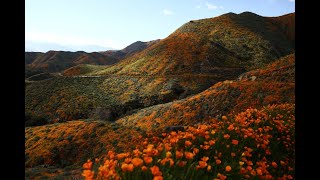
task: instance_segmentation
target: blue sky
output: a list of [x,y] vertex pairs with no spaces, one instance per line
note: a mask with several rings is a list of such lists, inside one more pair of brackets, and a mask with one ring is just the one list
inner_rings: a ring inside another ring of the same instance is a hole
[[45,44],[50,50],[50,44],[73,48],[73,49],[86,51],[89,46],[106,48],[121,49],[136,41],[148,41],[156,39],[163,39],[169,35],[183,24],[193,19],[200,19],[214,17],[229,12],[240,13],[246,11],[250,11],[263,16],[277,16],[293,12],[295,11],[295,4],[294,0],[25,0],[25,23],[26,49],[32,49],[31,44]]

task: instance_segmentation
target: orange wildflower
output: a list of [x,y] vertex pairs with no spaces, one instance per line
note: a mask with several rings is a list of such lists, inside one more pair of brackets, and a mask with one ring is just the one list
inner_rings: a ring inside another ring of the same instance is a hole
[[212,169],[211,165],[208,165],[207,170],[208,171],[210,171]]
[[239,165],[242,166],[244,163],[245,162],[239,161]]
[[161,176],[156,176],[152,179],[155,180],[163,180],[163,177]]
[[108,155],[110,159],[113,159],[115,157],[115,153],[112,151],[108,151],[107,155]]
[[161,176],[162,174],[162,173],[159,168],[158,166],[152,166],[154,167],[150,167],[151,173],[155,176]]
[[222,174],[218,173],[217,176],[220,180],[225,180],[227,177]]
[[204,161],[200,161],[198,162],[199,164],[200,169],[201,168],[205,168],[207,165],[208,164]]
[[202,161],[207,162],[209,159],[209,157],[203,156],[201,159]]
[[234,127],[232,123],[231,125],[228,126],[230,127],[226,128],[230,131],[234,130]]
[[225,134],[224,137],[225,139],[229,139],[230,137],[230,135],[229,134]]
[[271,164],[274,168],[278,168],[276,167],[278,166],[276,162],[272,162]]
[[234,145],[238,145],[238,140],[234,140],[233,138],[232,143]]
[[94,172],[90,170],[84,170],[82,174],[82,176],[86,177],[85,178],[85,180],[93,180]]
[[224,121],[228,119],[226,116],[222,116],[222,120],[224,120]]
[[143,164],[143,160],[139,158],[133,158],[132,160],[132,164],[136,167],[138,167],[142,165]]
[[128,167],[128,164],[124,163],[121,165],[122,172],[123,170],[124,172],[127,171]]
[[172,157],[172,153],[169,151],[167,152],[166,153],[166,157],[168,158]]
[[268,174],[268,176],[267,174],[265,178],[268,179],[273,179],[273,176]]
[[83,164],[83,168],[86,169],[91,169],[92,165],[93,164],[91,160],[87,160],[87,162]]
[[131,172],[132,172],[134,168],[133,164],[128,164],[127,170]]
[[186,159],[193,159],[194,154],[190,152],[185,152],[185,155]]
[[178,159],[182,157],[183,157],[183,153],[179,151],[176,151],[176,158]]
[[146,166],[142,166],[141,169],[142,171],[146,171],[147,169],[147,167]]
[[237,156],[236,155],[236,154],[232,152],[231,155],[233,157]]
[[214,140],[210,140],[209,143],[210,147],[211,146],[215,144],[215,141]]
[[199,150],[198,148],[193,148],[193,153],[196,154],[200,151]]
[[191,143],[188,139],[186,142],[185,140],[185,146],[188,147],[192,145],[192,141]]
[[124,162],[128,164],[131,163],[131,158],[125,158]]
[[207,150],[211,147],[208,145],[203,145],[205,146],[201,145],[200,146],[201,148],[205,150]]
[[217,159],[216,162],[217,165],[221,164],[221,160]]
[[231,165],[230,167],[229,165],[225,167],[225,169],[227,172],[231,171],[232,167],[231,169]]
[[118,160],[122,159],[128,156],[130,154],[128,153],[119,153],[121,154],[117,154],[116,156]]
[[185,166],[187,162],[185,161],[179,161],[178,164],[179,167],[184,167]]
[[253,168],[250,173],[251,173],[251,175],[255,176],[256,174],[256,172]]
[[256,169],[257,174],[261,176],[262,174],[262,170],[259,168]]
[[144,158],[145,163],[148,164],[152,162],[153,161],[152,157],[146,156]]

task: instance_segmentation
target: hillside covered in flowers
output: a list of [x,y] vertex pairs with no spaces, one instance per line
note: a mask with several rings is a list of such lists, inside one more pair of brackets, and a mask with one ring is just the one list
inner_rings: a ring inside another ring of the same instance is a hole
[[28,69],[25,88],[26,92],[25,105],[25,179],[146,179],[213,179],[217,180],[234,179],[295,179],[295,32],[294,27],[295,13],[277,17],[264,17],[248,12],[238,14],[230,13],[213,18],[189,21],[170,35],[124,57],[121,61],[111,65],[85,64],[77,64],[63,71],[53,74]]

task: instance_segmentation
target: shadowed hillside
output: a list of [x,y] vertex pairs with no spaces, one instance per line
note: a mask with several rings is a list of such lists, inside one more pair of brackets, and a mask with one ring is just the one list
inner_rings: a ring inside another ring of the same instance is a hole
[[82,51],[75,52],[61,51],[49,51],[45,53],[25,52],[25,60],[26,66],[27,68],[40,70],[48,72],[58,72],[79,64],[85,64],[104,65],[108,65],[113,64],[118,62],[118,60],[96,52],[91,53],[87,53]]
[[154,44],[158,43],[161,40],[155,40],[146,42],[138,41],[133,43],[121,50],[112,50],[101,52],[99,52],[108,56],[116,59],[121,60],[132,55],[141,51]]

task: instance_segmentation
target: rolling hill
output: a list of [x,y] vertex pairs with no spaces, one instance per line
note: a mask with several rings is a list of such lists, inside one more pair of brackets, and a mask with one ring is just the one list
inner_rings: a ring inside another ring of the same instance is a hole
[[[153,139],[160,135],[169,126],[177,126],[194,127],[209,124],[213,119],[217,120],[221,119],[223,115],[232,116],[238,114],[242,116],[241,112],[251,107],[260,108],[272,104],[287,107],[286,103],[295,104],[295,88],[294,84],[295,80],[295,58],[293,53],[272,63],[262,68],[254,70],[241,74],[237,79],[220,82],[216,84],[204,91],[184,99],[179,100],[142,109],[130,115],[124,117],[114,122],[106,122],[93,120],[79,120],[34,127],[26,127],[26,168],[38,167],[43,164],[57,168],[64,174],[61,169],[67,166],[71,169],[78,167],[80,162],[85,162],[87,158],[100,157],[99,163],[107,153],[106,149],[118,152],[134,150],[135,145],[142,144],[148,135],[157,136],[150,139]],[[36,175],[31,173],[30,176]],[[56,103],[53,99],[52,103]],[[279,114],[272,114],[278,116]]]
[[148,131],[163,130],[166,126],[181,125],[191,125],[199,123],[203,123],[212,118],[220,117],[225,114],[237,112],[252,107],[259,108],[271,104],[295,103],[295,61],[294,54],[291,54],[270,64],[263,68],[247,72],[238,77],[236,80],[229,80],[217,83],[201,93],[177,101],[161,104],[140,110],[133,114],[119,119],[115,122],[130,127],[140,127],[140,128]]
[[[51,67],[52,71],[64,70],[61,76],[52,76],[48,79],[34,81],[25,86],[26,133],[26,151],[25,161],[29,178],[51,176],[56,173],[33,173],[38,169],[43,169],[43,165],[59,168],[58,172],[68,179],[68,174],[60,170],[81,169],[80,165],[86,162],[89,157],[94,163],[93,168],[85,168],[83,175],[90,176],[91,169],[103,176],[110,161],[105,160],[109,150],[117,152],[130,152],[136,147],[147,152],[150,144],[154,144],[163,149],[171,148],[166,145],[176,140],[175,135],[185,136],[184,132],[161,134],[170,126],[186,127],[186,133],[194,133],[195,136],[188,136],[192,145],[197,145],[201,152],[208,143],[204,135],[213,134],[208,138],[217,138],[210,144],[222,152],[228,151],[228,155],[212,151],[210,162],[215,164],[217,158],[225,157],[229,160],[222,162],[233,162],[232,167],[240,171],[239,158],[251,167],[251,161],[243,160],[242,153],[247,152],[248,147],[257,148],[261,157],[250,160],[256,163],[267,163],[271,165],[266,172],[275,176],[286,173],[292,174],[291,160],[294,155],[293,146],[294,142],[293,131],[295,95],[295,13],[277,17],[264,17],[248,12],[238,14],[230,13],[214,18],[189,21],[166,38],[148,45],[142,42],[135,43],[124,49],[130,55],[114,55],[114,64],[102,64],[99,58],[89,62],[89,54],[82,54],[81,59],[69,54],[64,57],[62,52],[48,52],[53,56],[42,58],[43,54],[32,54],[27,57],[37,57],[34,61],[29,58],[27,66],[42,70],[44,65],[52,62]],[[290,157],[281,161],[287,163],[290,167],[282,165],[286,170],[269,170],[274,165],[273,160],[279,160],[278,155],[283,157],[290,152]],[[233,147],[238,144],[225,139],[225,133],[232,132],[228,126],[233,123],[237,126],[232,135],[239,137],[239,149]],[[176,146],[186,151],[192,151],[184,142]],[[241,177],[252,177],[253,173],[249,167]],[[198,161],[190,162],[189,167],[195,166],[203,155],[194,157]],[[277,138],[281,138],[282,150],[278,151]],[[30,70],[30,79],[41,78]],[[218,133],[212,131],[204,132],[207,127],[216,128]],[[71,62],[73,67],[61,66],[66,62]],[[163,154],[167,159],[178,155]],[[215,170],[209,177],[216,177],[217,173]],[[224,168],[213,167],[224,173]],[[270,162],[266,162],[262,156],[267,156]],[[97,52],[97,57],[107,56]],[[152,164],[162,163],[162,159]],[[164,172],[168,178],[171,173]],[[249,139],[247,133],[252,130]],[[125,58],[118,62],[120,56]],[[200,131],[202,127],[206,127],[204,131]],[[143,46],[140,51],[134,51]],[[254,173],[261,172],[254,169]],[[270,144],[268,138],[273,140]],[[273,127],[272,132],[269,125]]]
[[27,68],[32,69],[39,70],[47,72],[59,72],[66,69],[79,64],[87,64],[102,65],[106,65],[113,64],[118,62],[118,60],[112,58],[107,56],[100,53],[95,52],[91,53],[87,53],[82,51],[75,52],[61,51],[49,51],[45,53],[29,52],[25,52],[25,63]]
[[283,56],[290,54],[294,52],[294,36],[290,35],[294,27],[294,23],[288,23],[294,21],[295,14],[277,18],[271,17],[264,17],[248,12],[238,14],[230,13],[213,18],[189,21],[183,25],[170,35],[156,44],[147,48],[141,52],[123,60],[119,63],[95,73],[96,75],[111,74],[157,75],[198,74],[220,74],[219,70],[227,68],[244,68],[248,70],[261,67]]
[[157,39],[159,40],[154,40],[146,42],[138,41],[137,41],[133,43],[121,50],[111,50],[99,52],[113,58],[120,60],[121,60],[132,55],[141,51],[154,44],[158,43],[161,40]]

